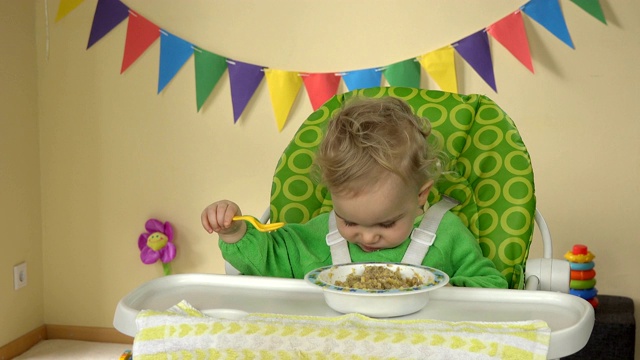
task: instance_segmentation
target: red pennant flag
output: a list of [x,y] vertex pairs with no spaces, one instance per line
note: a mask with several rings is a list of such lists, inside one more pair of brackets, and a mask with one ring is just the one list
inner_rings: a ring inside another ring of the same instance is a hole
[[331,98],[336,95],[341,78],[341,77],[333,73],[311,73],[307,74],[301,74],[306,90],[314,111],[320,107]]
[[526,67],[533,73],[534,73],[528,40],[527,38],[521,11],[516,11],[488,27],[487,32],[495,39],[499,42],[515,57]]
[[121,69],[121,74],[147,50],[160,36],[160,28],[145,18],[131,10],[129,10],[129,15],[124,54]]

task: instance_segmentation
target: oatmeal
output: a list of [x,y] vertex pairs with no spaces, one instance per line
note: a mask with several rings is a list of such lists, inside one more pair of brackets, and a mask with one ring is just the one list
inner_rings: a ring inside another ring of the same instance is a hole
[[385,266],[378,266],[372,265],[370,266],[365,266],[362,274],[358,275],[354,273],[348,275],[345,281],[335,281],[336,286],[359,289],[368,289],[385,290],[392,289],[409,288],[422,285],[424,280],[419,275],[414,273],[413,277],[407,278],[402,276],[399,268],[392,270]]

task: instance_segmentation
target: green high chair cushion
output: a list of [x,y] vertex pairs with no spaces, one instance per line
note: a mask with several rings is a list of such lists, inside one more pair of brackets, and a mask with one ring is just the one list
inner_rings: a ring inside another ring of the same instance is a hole
[[463,95],[439,91],[396,87],[382,87],[357,90],[335,96],[307,118],[283,153],[277,165],[272,184],[270,214],[271,222],[304,223],[318,214],[331,211],[332,205],[330,195],[325,187],[314,182],[310,174],[315,152],[323,136],[327,124],[335,111],[339,110],[344,101],[353,96],[381,97],[392,96],[404,99],[413,109],[416,114],[429,119],[432,125],[432,141],[438,141],[449,158],[447,170],[435,186],[429,196],[429,204],[435,204],[443,193],[461,202],[452,211],[459,216],[478,240],[483,252],[507,278],[511,288],[523,288],[524,267],[528,254],[534,226],[535,198],[532,167],[529,155],[516,127],[510,117],[488,97],[481,95]]

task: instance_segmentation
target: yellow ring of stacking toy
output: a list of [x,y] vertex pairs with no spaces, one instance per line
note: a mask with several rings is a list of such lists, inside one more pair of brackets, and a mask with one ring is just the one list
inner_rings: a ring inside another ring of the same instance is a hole
[[584,263],[591,262],[594,258],[595,257],[590,251],[586,254],[574,254],[570,251],[568,251],[564,256],[567,261],[578,263]]

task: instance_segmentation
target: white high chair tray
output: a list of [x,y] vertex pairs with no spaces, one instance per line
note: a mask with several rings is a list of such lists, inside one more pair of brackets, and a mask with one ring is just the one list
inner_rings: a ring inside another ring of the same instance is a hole
[[[184,300],[205,313],[217,312],[222,313],[247,312],[321,316],[341,316],[325,304],[321,288],[308,284],[304,280],[264,277],[210,274],[178,274],[155,279],[143,284],[121,299],[117,306],[114,318],[114,328],[127,335],[135,336],[137,329],[135,319],[141,309],[165,310]],[[575,353],[585,346],[590,336],[595,321],[594,310],[588,302],[573,295],[544,291],[443,287],[430,293],[429,303],[419,312],[394,319],[431,319],[447,321],[483,321],[498,322],[536,320],[545,320],[551,329],[551,336],[548,358],[558,358]]]

